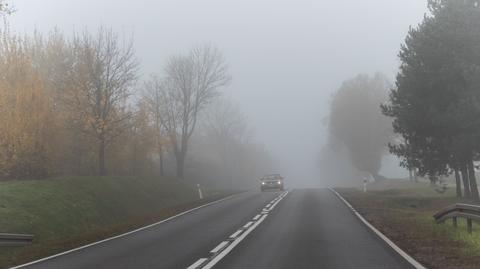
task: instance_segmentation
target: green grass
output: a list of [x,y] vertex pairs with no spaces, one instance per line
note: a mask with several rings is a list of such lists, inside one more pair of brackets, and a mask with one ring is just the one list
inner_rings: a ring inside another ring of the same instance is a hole
[[450,221],[440,225],[431,220],[431,215],[426,216],[422,216],[424,217],[419,219],[425,226],[429,226],[430,228],[436,236],[445,235],[457,242],[464,244],[466,246],[462,250],[464,254],[468,256],[475,257],[479,255],[480,251],[480,230],[477,225],[473,225],[473,233],[469,234],[467,231],[467,227],[466,220],[462,219],[459,219],[457,224],[458,226],[456,229]]
[[186,209],[199,204],[197,190],[192,186],[173,179],[122,177],[65,177],[39,181],[13,181],[0,183],[0,232],[13,233],[30,233],[36,235],[33,245],[23,247],[0,248],[0,268],[2,268],[52,254],[125,231],[172,215]]

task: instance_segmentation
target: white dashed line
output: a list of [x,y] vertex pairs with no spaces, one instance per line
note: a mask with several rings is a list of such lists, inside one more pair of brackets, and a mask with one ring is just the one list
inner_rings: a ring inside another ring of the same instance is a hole
[[[212,253],[210,258],[203,258],[199,260],[186,269],[210,269],[216,264],[224,257],[237,245],[251,232],[268,217],[268,213],[288,194],[287,190],[268,203],[268,205],[263,208],[262,211],[253,218],[253,221],[250,221],[244,225],[242,229],[238,230],[229,237],[229,241],[223,241],[209,253]],[[206,264],[203,266],[201,265]]]
[[247,228],[251,226],[253,223],[251,220],[250,222],[249,222],[243,226],[243,228]]
[[202,269],[209,269],[213,267],[215,265],[222,259],[237,245],[252,231],[261,223],[264,221],[267,216],[263,215],[252,227],[247,230],[239,237],[234,241],[226,248],[212,259],[210,262],[205,265]]
[[209,259],[203,258],[202,258],[198,260],[193,264],[186,269],[195,269],[200,268],[198,267]]
[[229,244],[229,242],[228,241],[224,241],[222,242],[212,250],[209,252],[214,253],[216,253],[223,249],[225,246]]
[[224,198],[187,210],[176,215],[160,221],[149,225],[144,226],[134,230],[118,235],[101,240],[69,250],[43,258],[30,262],[10,268],[11,269],[17,269],[22,268],[56,258],[60,256],[64,255],[84,249],[100,244],[120,238],[151,228],[170,221],[174,219],[188,214],[192,212],[224,201],[232,198],[238,194],[234,194]]
[[243,232],[243,230],[237,230],[236,232],[229,236],[231,237],[228,238],[236,238],[239,234]]

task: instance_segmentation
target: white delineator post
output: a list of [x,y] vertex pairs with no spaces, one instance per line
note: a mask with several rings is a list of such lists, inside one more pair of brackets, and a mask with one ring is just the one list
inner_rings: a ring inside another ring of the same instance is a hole
[[366,193],[367,191],[367,179],[364,179],[363,182],[363,192]]
[[202,191],[200,187],[200,184],[197,184],[197,186],[200,200],[201,199],[203,199],[203,195]]

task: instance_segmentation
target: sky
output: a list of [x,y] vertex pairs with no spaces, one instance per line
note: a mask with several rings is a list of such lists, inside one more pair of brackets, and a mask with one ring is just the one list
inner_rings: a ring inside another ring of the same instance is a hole
[[[254,127],[257,141],[266,145],[279,164],[279,172],[305,186],[321,184],[321,173],[318,169],[318,154],[326,139],[326,120],[332,93],[339,88],[342,82],[361,73],[371,74],[382,72],[393,80],[399,65],[397,54],[410,26],[418,25],[427,11],[426,0],[201,0],[46,0],[11,0],[17,11],[10,19],[11,27],[20,32],[30,33],[35,30],[46,32],[56,27],[67,33],[73,30],[96,29],[100,26],[110,27],[128,37],[133,34],[137,56],[141,62],[141,70],[143,79],[154,73],[161,75],[166,60],[172,55],[185,52],[194,47],[209,44],[215,45],[222,50],[228,62],[233,81],[224,92],[238,103]],[[383,170],[386,175],[399,173],[395,163],[390,161]]]

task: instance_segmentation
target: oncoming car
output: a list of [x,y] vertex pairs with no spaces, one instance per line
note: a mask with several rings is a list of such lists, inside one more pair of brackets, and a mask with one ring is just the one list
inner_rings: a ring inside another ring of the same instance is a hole
[[261,191],[263,192],[266,190],[271,189],[275,189],[283,191],[284,189],[284,178],[278,174],[270,174],[272,175],[267,175],[260,179],[261,187]]

